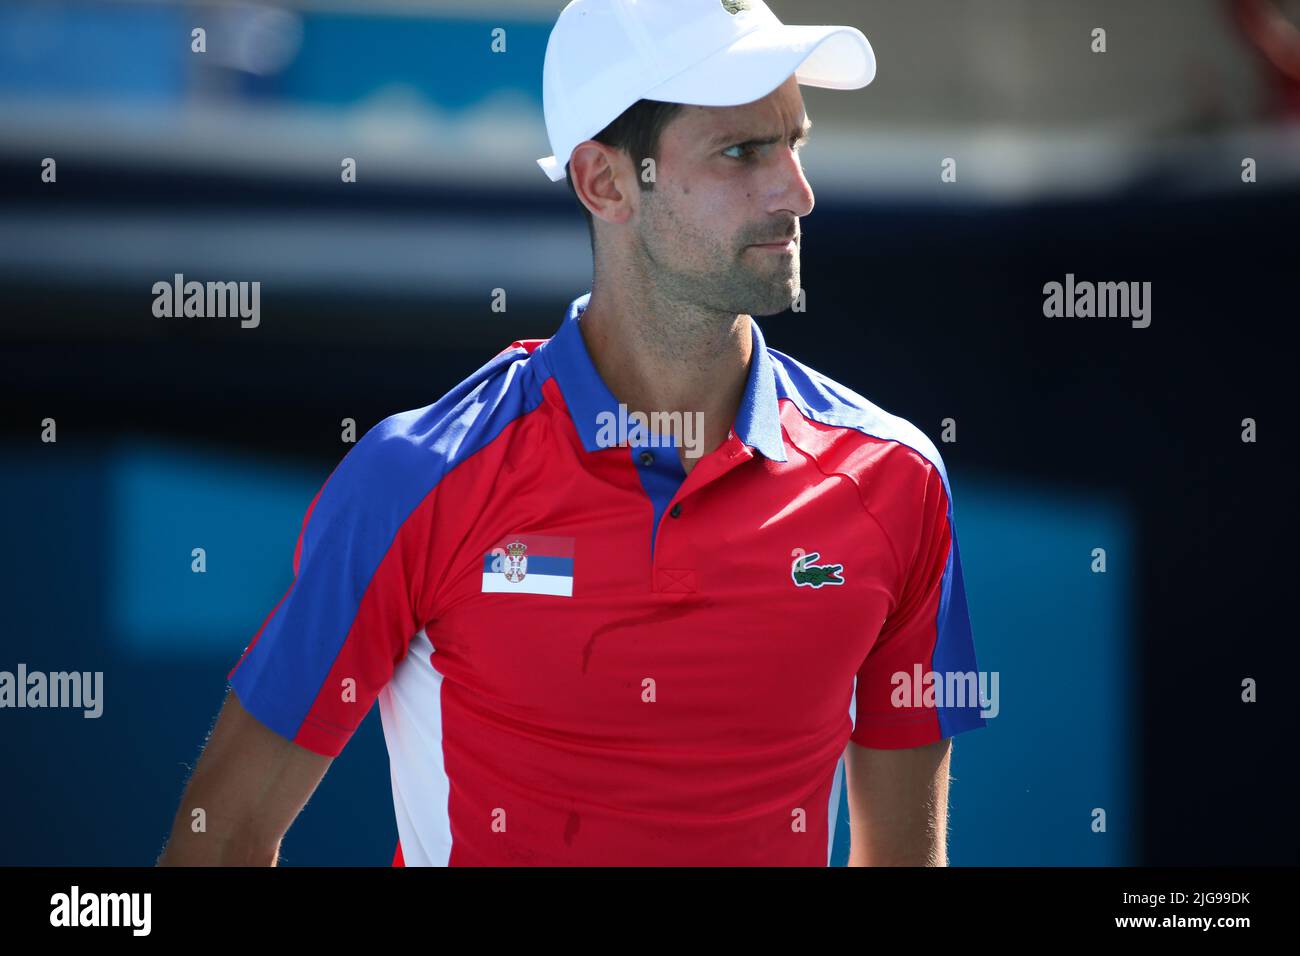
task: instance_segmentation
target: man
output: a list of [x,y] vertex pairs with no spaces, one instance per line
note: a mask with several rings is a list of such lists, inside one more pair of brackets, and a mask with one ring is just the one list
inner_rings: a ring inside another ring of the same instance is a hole
[[[874,56],[864,35],[850,27],[784,27],[759,0],[576,0],[564,9],[548,43],[543,85],[552,156],[538,161],[553,181],[566,177],[593,223],[593,290],[573,301],[554,337],[513,343],[435,404],[383,420],[340,463],[308,509],[294,562],[296,580],[230,674],[233,690],[184,797],[164,862],[275,863],[280,838],[377,698],[390,757],[399,844],[393,863],[447,865],[827,865],[846,765],[854,865],[944,865],[949,737],[983,724],[977,708],[898,693],[900,676],[975,672],[948,482],[938,452],[918,429],[767,345],[753,317],[786,310],[799,290],[800,221],[814,206],[797,154],[808,126],[798,85],[858,89],[874,78]],[[191,808],[207,807],[207,833],[190,833]]]

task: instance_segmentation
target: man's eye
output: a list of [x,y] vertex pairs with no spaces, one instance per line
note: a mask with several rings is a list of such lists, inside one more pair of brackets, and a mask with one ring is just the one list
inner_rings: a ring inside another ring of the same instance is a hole
[[[748,144],[736,144],[725,149],[721,152],[729,158],[742,159],[755,155],[759,152],[759,148]],[[794,139],[789,142],[791,147],[794,152],[798,153],[807,142],[806,138],[803,140]],[[739,151],[739,155],[733,154],[733,151]]]

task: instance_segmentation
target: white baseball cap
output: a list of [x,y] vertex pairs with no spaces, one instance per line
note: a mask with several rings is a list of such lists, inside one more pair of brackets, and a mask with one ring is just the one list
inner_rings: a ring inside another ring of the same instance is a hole
[[731,106],[757,101],[781,85],[793,72],[800,84],[833,89],[857,89],[870,84],[876,73],[875,55],[864,33],[850,26],[784,25],[762,0],[573,0],[564,7],[550,35],[544,59],[543,93],[545,120],[553,154],[536,161],[552,181],[563,180],[574,147],[598,133],[640,98],[701,106]]

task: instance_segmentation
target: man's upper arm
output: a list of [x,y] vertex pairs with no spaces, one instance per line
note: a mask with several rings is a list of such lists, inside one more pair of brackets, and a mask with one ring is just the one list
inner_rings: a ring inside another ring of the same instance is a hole
[[[293,558],[294,579],[228,675],[231,690],[187,789],[162,863],[274,863],[276,846],[391,677],[423,620],[419,588],[428,538],[430,488],[411,458],[411,444],[390,418],[372,430],[343,458],[307,508]],[[200,808],[206,817],[206,833],[191,833],[191,817]]]
[[274,608],[227,677],[244,710],[285,739],[324,756],[337,756],[360,724],[423,623],[419,592],[430,536],[430,486],[412,458],[412,446],[389,419],[367,433],[335,468],[306,512],[294,557],[294,578],[286,594]]
[[946,866],[946,843],[948,784],[951,740],[946,738],[924,746],[884,750],[869,748],[850,742],[845,755],[851,840],[849,866]]
[[172,838],[160,861],[162,865],[212,864],[251,864],[272,865],[281,839],[319,784],[334,759],[299,746],[266,727],[244,709],[234,693],[229,693],[189,782],[176,817]]

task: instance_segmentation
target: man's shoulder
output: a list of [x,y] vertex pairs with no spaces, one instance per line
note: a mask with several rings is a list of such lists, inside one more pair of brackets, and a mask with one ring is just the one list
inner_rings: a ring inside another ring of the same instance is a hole
[[909,461],[922,472],[937,470],[946,485],[947,476],[942,457],[934,443],[921,429],[907,419],[886,410],[850,387],[780,351],[768,348],[773,361],[778,398],[791,401],[802,416],[821,431],[832,429],[842,432],[841,440],[853,445],[884,444],[909,451],[903,455],[889,455],[889,461]]
[[351,488],[368,487],[372,492],[390,489],[403,499],[425,492],[455,466],[484,449],[512,423],[534,409],[541,401],[541,371],[531,360],[533,351],[543,340],[525,340],[513,342],[429,405],[393,413],[370,428],[342,459],[331,482],[339,481]]

